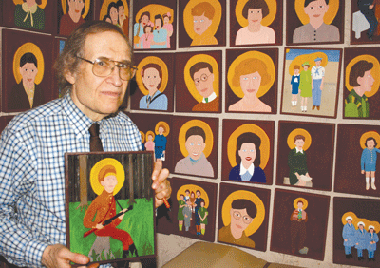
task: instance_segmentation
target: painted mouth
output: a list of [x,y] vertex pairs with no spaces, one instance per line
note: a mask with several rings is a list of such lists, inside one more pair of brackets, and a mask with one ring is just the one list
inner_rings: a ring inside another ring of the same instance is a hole
[[245,160],[247,161],[251,161],[253,159],[250,157],[246,157]]
[[312,16],[315,17],[316,17],[316,18],[320,16],[320,14],[316,14]]
[[242,226],[241,226],[237,224],[236,223],[236,227],[240,229],[242,229]]
[[32,82],[32,79],[27,79],[28,82]]
[[247,89],[247,92],[252,93],[256,91],[256,89]]
[[208,89],[209,88],[205,88],[200,90],[202,92],[206,92]]
[[81,11],[76,9],[75,8],[75,12],[78,13]]

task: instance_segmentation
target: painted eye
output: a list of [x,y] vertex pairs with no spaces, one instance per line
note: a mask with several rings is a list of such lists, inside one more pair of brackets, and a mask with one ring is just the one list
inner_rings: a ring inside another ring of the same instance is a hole
[[253,77],[254,80],[258,79],[256,78],[258,77]]
[[199,21],[195,20],[194,19],[194,23],[197,23]]
[[241,78],[245,81],[247,81],[249,79],[246,77]]
[[204,20],[200,20],[201,23],[205,21]]
[[235,212],[234,215],[236,218],[240,218],[241,217],[240,213]]
[[247,152],[247,150],[245,149],[241,150],[244,152]]
[[250,152],[255,152],[255,150],[250,150]]
[[190,143],[191,146],[195,145],[193,144],[195,143]]

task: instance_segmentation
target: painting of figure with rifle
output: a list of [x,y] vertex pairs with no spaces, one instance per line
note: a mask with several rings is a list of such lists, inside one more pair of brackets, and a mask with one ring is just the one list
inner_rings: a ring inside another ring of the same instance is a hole
[[155,258],[155,238],[153,198],[154,194],[150,186],[151,175],[153,167],[153,152],[123,153],[92,153],[66,154],[66,170],[67,182],[66,186],[67,206],[67,245],[72,252],[80,253],[88,256],[92,262],[104,263],[116,259],[145,258]]

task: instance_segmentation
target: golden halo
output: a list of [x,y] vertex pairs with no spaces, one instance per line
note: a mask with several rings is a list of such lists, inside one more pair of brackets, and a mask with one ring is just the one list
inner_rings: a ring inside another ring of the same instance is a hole
[[297,209],[298,209],[297,203],[300,201],[304,202],[303,203],[302,210],[305,210],[308,206],[308,201],[305,199],[302,198],[298,198],[294,200],[294,208]]
[[19,69],[20,67],[20,60],[22,56],[26,53],[30,52],[31,53],[36,57],[37,61],[38,68],[38,72],[35,79],[35,84],[38,85],[40,84],[44,76],[44,71],[45,67],[43,54],[40,48],[34,44],[32,43],[25,43],[25,44],[18,48],[14,55],[13,62],[13,73],[17,84],[21,83],[22,77]]
[[352,218],[352,223],[356,230],[357,229],[358,229],[357,223],[360,221],[363,221],[365,225],[365,229],[368,231],[369,230],[369,226],[372,225],[375,227],[374,231],[375,233],[379,233],[380,229],[380,223],[377,221],[373,221],[365,219],[358,218],[353,212],[347,212],[342,216],[341,220],[344,226],[347,223],[346,218],[349,216],[353,217]]
[[319,51],[317,52],[316,52],[308,54],[303,54],[296,57],[294,59],[292,62],[289,67],[289,72],[292,77],[294,74],[294,66],[296,65],[300,66],[300,72],[303,70],[302,63],[309,62],[310,66],[309,69],[311,70],[312,67],[316,65],[315,64],[314,60],[317,58],[322,58],[321,62],[321,66],[325,66],[324,67],[328,64],[328,57],[326,53]]
[[[119,0],[104,0],[104,2],[101,9],[99,17],[100,20],[103,20],[105,15],[107,14],[108,7],[111,2],[113,2],[115,3]],[[123,2],[124,9],[124,13],[125,17],[129,17],[129,9],[126,0],[122,0]],[[88,3],[89,1],[86,1],[86,5]],[[65,0],[61,0],[63,1]]]
[[245,235],[248,237],[255,233],[262,223],[265,217],[265,208],[263,203],[257,196],[257,195],[251,192],[243,190],[239,190],[230,194],[225,200],[222,207],[222,219],[224,226],[228,226],[231,222],[231,218],[230,211],[232,207],[232,202],[235,200],[249,200],[256,204],[256,210],[257,211],[256,216],[253,220],[245,230]]
[[294,137],[298,135],[301,135],[305,137],[305,142],[303,146],[303,150],[306,151],[310,146],[312,142],[312,138],[310,134],[307,130],[300,128],[295,128],[289,135],[287,141],[288,145],[290,149],[294,149],[295,147],[294,141]]
[[[268,26],[272,24],[275,18],[277,9],[277,5],[276,0],[264,0],[267,4],[269,9],[269,13],[266,17],[262,19],[261,24],[263,26]],[[239,25],[244,28],[248,26],[248,21],[247,19],[243,17],[242,12],[245,5],[248,1],[249,0],[238,0],[237,3],[235,13],[236,11],[237,22],[238,20]]]
[[255,124],[243,124],[238,127],[231,135],[228,140],[227,147],[228,158],[231,165],[233,167],[237,165],[236,153],[238,149],[237,146],[237,139],[241,134],[249,132],[256,134],[260,138],[261,142],[259,149],[260,149],[260,155],[261,159],[260,168],[264,169],[269,161],[270,153],[270,140],[268,136],[265,131]]
[[142,13],[146,11],[148,11],[150,14],[150,18],[148,19],[154,23],[154,19],[155,15],[161,14],[160,15],[170,12],[171,16],[169,23],[173,23],[174,19],[174,10],[168,7],[160,5],[155,4],[151,4],[149,5],[148,5],[139,10],[135,18],[135,23],[139,23],[140,18]]
[[146,136],[145,134],[147,143],[148,141],[148,135],[152,135],[153,139],[151,140],[154,141],[155,135],[153,132],[154,131],[149,131],[151,130],[147,131]]
[[377,144],[376,148],[380,148],[380,134],[375,131],[370,131],[363,134],[360,139],[360,144],[363,150],[364,149],[366,148],[365,142],[366,144],[366,140],[371,137],[375,139],[377,143]]
[[236,67],[244,60],[251,58],[260,60],[266,64],[267,69],[268,73],[271,77],[270,82],[266,85],[260,85],[256,95],[258,98],[262,96],[267,93],[267,91],[271,88],[275,81],[275,66],[273,61],[271,57],[264,53],[257,51],[248,51],[238,56],[230,66],[228,72],[227,76],[229,85],[233,91],[239,98],[243,98],[244,94],[240,86],[234,86],[232,81],[234,76]]
[[[339,0],[330,0],[329,3],[329,8],[325,15],[324,16],[323,20],[325,24],[330,25],[335,17],[338,11],[339,7]],[[294,3],[294,8],[299,19],[303,25],[309,24],[310,20],[309,16],[305,13],[304,6],[305,0],[295,0]]]
[[204,99],[203,98],[199,93],[196,87],[193,79],[190,74],[190,68],[196,64],[200,62],[205,62],[211,65],[213,69],[214,79],[213,88],[214,86],[214,91],[219,97],[219,73],[218,64],[214,57],[211,56],[206,54],[197,54],[189,59],[186,64],[184,70],[184,77],[185,83],[189,91],[194,98],[195,99],[199,102],[200,102]]
[[366,55],[361,55],[356,57],[350,61],[350,62],[346,68],[346,86],[349,91],[354,87],[352,86],[351,86],[349,82],[351,69],[353,65],[362,60],[364,60],[373,64],[373,66],[370,72],[375,81],[374,82],[372,86],[371,91],[363,93],[368,97],[370,97],[377,93],[378,90],[380,85],[379,72],[380,74],[380,66],[379,62],[374,56],[365,54]]
[[168,124],[166,122],[160,121],[160,122],[156,124],[155,131],[156,135],[159,135],[159,126],[162,125],[164,126],[165,131],[163,132],[163,136],[167,137],[166,136],[170,133],[170,128]]
[[168,79],[168,69],[166,65],[159,57],[153,56],[148,56],[143,59],[138,66],[138,69],[136,73],[136,81],[139,86],[139,88],[144,95],[150,94],[149,93],[149,92],[145,87],[142,82],[142,68],[147,65],[151,63],[158,64],[161,68],[162,75],[161,80],[161,86],[159,90],[160,92],[164,91],[167,85]]
[[205,202],[204,208],[208,208],[209,204],[209,198],[206,191],[201,187],[197,185],[191,184],[186,184],[181,186],[177,193],[177,200],[180,200],[180,196],[182,193],[185,197],[185,191],[188,190],[189,190],[191,194],[192,190],[194,193],[197,198],[196,191],[199,190],[201,194],[201,197]]
[[214,142],[214,138],[212,130],[210,126],[206,123],[202,121],[198,120],[191,120],[181,126],[180,130],[179,137],[180,150],[183,156],[186,157],[188,156],[188,153],[185,147],[185,142],[186,142],[185,138],[187,130],[192,127],[195,126],[201,127],[204,130],[205,134],[205,144],[206,144],[205,148],[203,152],[206,158],[211,154],[213,147]]
[[212,5],[215,9],[215,13],[211,26],[201,35],[206,35],[213,36],[215,35],[218,29],[220,23],[222,10],[221,6],[218,0],[190,0],[186,6],[183,12],[183,21],[185,29],[187,33],[191,39],[195,39],[194,38],[199,35],[195,33],[194,28],[194,19],[192,15],[191,14],[192,9],[197,5],[202,2],[206,2]]
[[90,183],[93,190],[97,195],[101,195],[104,191],[104,187],[99,183],[98,177],[99,173],[103,167],[107,165],[111,165],[115,167],[116,171],[116,175],[118,182],[114,190],[113,195],[115,195],[120,191],[123,186],[124,180],[125,178],[123,165],[118,161],[114,159],[110,158],[106,158],[96,163],[92,168],[90,174]]
[[144,143],[144,140],[145,136],[143,132],[141,130],[140,132],[142,143]]
[[[39,8],[44,9],[45,9],[45,8],[47,4],[47,0],[42,0],[41,5],[38,5]],[[13,0],[13,3],[16,5],[21,5],[25,2],[22,0]]]
[[[89,10],[90,5],[90,1],[89,0],[85,0],[85,8],[84,6],[85,10],[83,14],[82,15],[83,20],[86,16]],[[61,0],[62,7],[64,15],[65,13],[66,15],[66,6],[67,0]],[[126,0],[122,0],[124,1]]]

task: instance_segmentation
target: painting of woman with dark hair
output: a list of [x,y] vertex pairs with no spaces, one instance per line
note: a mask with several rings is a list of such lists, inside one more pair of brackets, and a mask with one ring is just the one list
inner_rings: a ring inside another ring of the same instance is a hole
[[45,11],[37,5],[41,5],[42,1],[43,0],[22,0],[25,2],[21,5],[16,5],[15,8],[14,18],[14,22],[17,27],[28,28],[33,28],[41,30],[45,29]]
[[82,16],[84,14],[85,10],[85,0],[67,0],[66,13],[62,17],[60,21],[60,29],[59,33],[62,35],[66,35],[67,36],[76,28],[80,25],[84,23],[85,21]]
[[137,48],[142,48],[141,36],[144,34],[144,28],[150,20],[150,13],[148,11],[142,12],[139,22],[134,25],[134,47]]
[[168,34],[166,29],[161,27],[163,26],[163,20],[160,14],[159,14],[155,16],[155,28],[153,32],[154,38],[152,43],[151,48],[166,48],[167,46],[167,38]]
[[247,132],[240,135],[237,139],[237,146],[236,159],[241,159],[240,164],[236,165],[230,172],[229,176],[229,180],[234,181],[240,181],[261,182],[266,183],[266,177],[264,171],[260,167],[260,148],[261,140],[255,133]]
[[108,6],[107,13],[104,17],[103,20],[107,22],[112,23],[112,24],[120,27],[119,21],[119,17],[118,6],[115,2],[111,2]]

